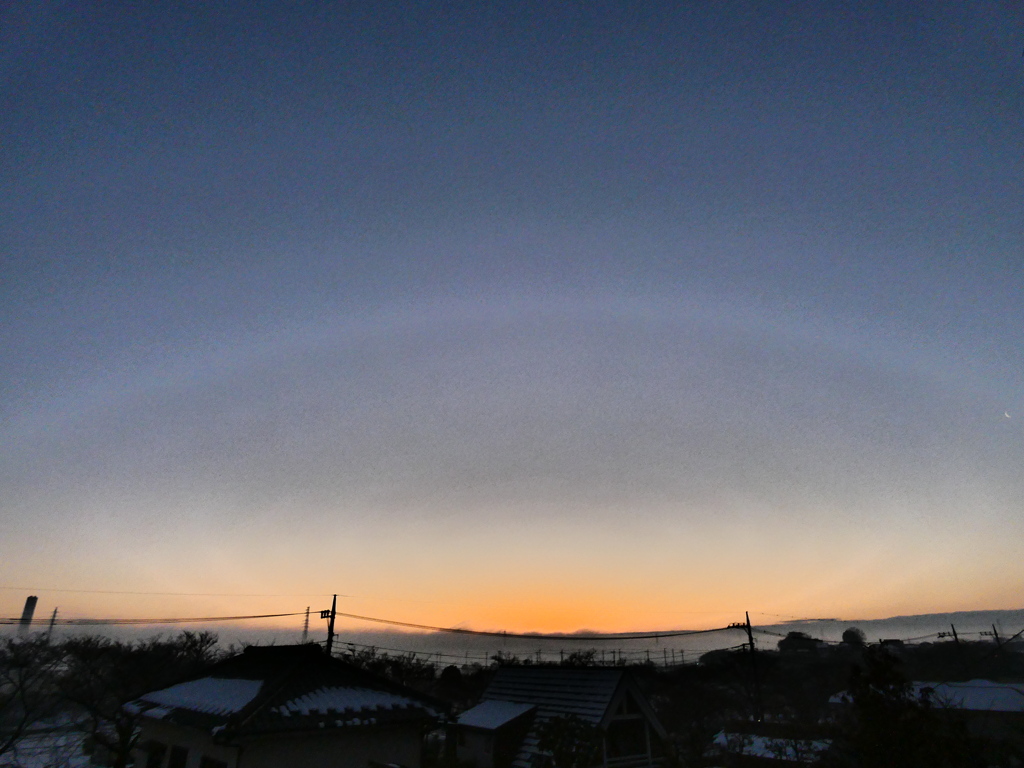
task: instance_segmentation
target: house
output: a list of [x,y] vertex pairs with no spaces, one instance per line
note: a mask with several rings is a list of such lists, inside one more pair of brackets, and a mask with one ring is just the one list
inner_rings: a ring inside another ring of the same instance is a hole
[[573,717],[595,728],[600,742],[599,754],[595,766],[622,768],[659,765],[663,762],[665,731],[629,672],[621,668],[575,668],[531,666],[506,666],[499,669],[477,705],[459,715],[453,730],[457,759],[481,768],[541,768],[547,760],[540,746],[540,734],[545,724],[559,717]]
[[[1005,748],[1018,753],[1024,750],[1024,684],[998,682],[980,679],[960,682],[911,682],[906,692],[908,701],[929,706],[949,721],[960,723],[966,728],[967,734],[985,745],[985,749],[998,751]],[[853,704],[850,693],[843,691],[832,696],[828,702],[839,713]]]
[[273,766],[302,766],[310,768],[365,768],[377,763],[419,768],[425,728],[435,725],[438,710],[428,698],[328,655],[316,644],[292,646],[249,647],[242,653],[213,666],[203,677],[146,694],[125,706],[140,715],[140,735],[135,757],[138,768],[269,768]]
[[916,698],[927,698],[933,705],[955,711],[963,718],[971,735],[985,739],[1012,743],[1024,750],[1024,684],[999,683],[987,680],[976,679],[971,681],[934,683],[926,682],[916,682],[911,685]]

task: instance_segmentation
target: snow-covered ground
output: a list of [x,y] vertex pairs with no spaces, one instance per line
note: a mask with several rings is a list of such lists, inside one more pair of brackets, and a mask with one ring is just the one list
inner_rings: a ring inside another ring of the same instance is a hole
[[34,728],[11,750],[0,757],[0,768],[87,768],[91,765],[89,757],[83,753],[84,734],[67,720],[60,720],[49,723],[43,723]]

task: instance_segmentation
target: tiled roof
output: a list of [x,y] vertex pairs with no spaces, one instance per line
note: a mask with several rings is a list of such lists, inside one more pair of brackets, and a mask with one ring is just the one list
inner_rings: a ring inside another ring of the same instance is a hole
[[618,669],[592,668],[509,667],[500,668],[482,697],[484,701],[495,700],[537,705],[539,717],[545,718],[571,714],[595,725],[602,720],[623,677],[623,671]]
[[654,730],[660,737],[664,737],[664,730],[625,670],[613,668],[572,668],[517,666],[506,666],[499,669],[482,697],[483,702],[531,704],[536,706],[536,716],[530,731],[526,734],[512,763],[512,768],[532,768],[541,755],[538,738],[538,725],[546,720],[562,716],[575,716],[594,725],[602,725],[611,714],[611,706],[621,686],[631,691]]
[[148,717],[206,730],[224,739],[246,735],[381,725],[389,723],[430,720],[437,717],[433,701],[412,690],[390,682],[328,655],[317,645],[250,647],[240,654],[212,667],[202,678],[146,694],[125,707]]
[[406,697],[386,692],[364,688],[335,686],[322,688],[291,700],[278,707],[278,712],[283,715],[307,715],[311,713],[333,711],[341,713],[402,708],[416,706],[415,702]]
[[180,708],[215,715],[228,715],[239,711],[255,698],[263,684],[261,680],[211,678],[207,677],[146,694],[139,699],[143,702],[155,704],[169,709]]

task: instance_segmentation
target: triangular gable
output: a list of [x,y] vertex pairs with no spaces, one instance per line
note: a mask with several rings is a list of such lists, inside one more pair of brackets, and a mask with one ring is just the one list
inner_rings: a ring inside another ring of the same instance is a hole
[[601,728],[606,730],[613,719],[624,714],[640,714],[645,718],[661,739],[667,738],[667,733],[653,709],[633,679],[627,675],[623,675],[599,724]]

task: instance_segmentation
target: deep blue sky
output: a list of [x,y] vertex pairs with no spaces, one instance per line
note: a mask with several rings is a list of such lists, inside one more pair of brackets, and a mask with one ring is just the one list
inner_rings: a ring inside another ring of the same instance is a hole
[[168,590],[332,592],[470,604],[479,591],[490,614],[459,607],[458,620],[534,628],[684,624],[690,611],[756,606],[799,613],[888,612],[1019,607],[1021,519],[1024,401],[1024,9],[1015,2],[368,3],[7,4],[0,11],[0,487],[0,582]]

